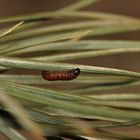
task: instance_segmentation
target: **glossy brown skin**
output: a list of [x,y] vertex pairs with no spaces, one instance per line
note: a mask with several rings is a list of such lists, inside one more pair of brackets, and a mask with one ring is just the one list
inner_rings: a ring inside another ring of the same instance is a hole
[[80,69],[78,68],[75,69],[67,71],[41,71],[42,77],[46,80],[50,81],[65,80],[72,80],[76,78],[80,73]]

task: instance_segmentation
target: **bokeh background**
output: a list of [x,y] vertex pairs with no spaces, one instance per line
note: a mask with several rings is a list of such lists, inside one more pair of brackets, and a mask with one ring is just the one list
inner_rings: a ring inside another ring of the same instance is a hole
[[[34,13],[36,12],[51,11],[56,10],[74,2],[76,0],[11,0],[13,1],[7,0],[0,0],[0,17],[5,17],[17,15]],[[109,12],[118,14],[122,14],[127,16],[131,16],[135,17],[140,18],[140,7],[139,9],[140,4],[140,0],[102,0],[93,5],[91,5],[81,10],[99,11],[104,12]],[[136,54],[121,54],[113,56],[99,57],[95,59],[90,60],[86,63],[98,66],[110,67],[123,69],[135,71],[140,71],[140,67],[139,63],[140,57],[139,53],[134,53]],[[109,35],[94,37],[92,38],[95,39],[107,39],[124,40],[122,39],[129,40],[139,40],[140,38],[140,32],[138,31],[136,32],[125,33],[121,34]]]
[[[36,12],[51,11],[56,10],[69,4],[70,4],[76,0],[73,0],[25,0],[11,0],[13,1],[7,0],[0,0],[0,17],[5,17],[17,15],[34,13]],[[110,12],[118,14],[122,14],[127,16],[131,16],[135,17],[140,18],[140,10],[139,6],[140,4],[140,0],[101,0],[101,1],[96,3],[96,4],[89,6],[83,9],[84,10],[97,11],[106,12]],[[95,60],[91,63],[99,66],[103,66],[119,68],[136,71],[140,71],[140,66],[138,62],[140,58],[139,54],[133,54],[117,55],[110,57],[99,58]],[[118,40],[116,39],[123,40],[123,39],[130,40],[139,40],[140,38],[140,32],[138,31],[136,32],[126,33],[120,34],[101,36],[97,37],[93,37],[93,39],[113,39]]]
[[[0,17],[5,17],[17,15],[35,13],[37,12],[50,11],[56,10],[74,2],[76,0],[0,0]],[[132,16],[138,18],[140,18],[140,0],[101,0],[101,1],[93,5],[91,5],[83,9],[84,10],[97,11],[105,12],[109,12],[118,14],[122,14],[128,16]],[[113,55],[111,56],[99,57],[93,60],[89,59],[89,61],[87,61],[87,64],[92,64],[90,65],[109,67],[123,69],[127,70],[138,71],[140,72],[140,66],[139,62],[140,60],[140,56],[139,52],[134,54],[123,54]],[[109,35],[94,37],[91,38],[95,39],[120,40],[139,40],[140,38],[140,31],[136,31],[138,32],[125,33],[121,34]],[[131,92],[131,91],[135,92],[136,91],[138,92],[140,88],[138,86],[137,88],[129,89],[122,89],[122,91],[127,91]]]

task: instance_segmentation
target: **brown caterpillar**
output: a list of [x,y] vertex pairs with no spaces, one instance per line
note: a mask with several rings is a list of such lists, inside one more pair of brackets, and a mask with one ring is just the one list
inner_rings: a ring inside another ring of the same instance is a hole
[[42,77],[46,80],[50,81],[65,80],[72,80],[76,78],[80,73],[80,69],[78,68],[75,69],[66,71],[41,71]]

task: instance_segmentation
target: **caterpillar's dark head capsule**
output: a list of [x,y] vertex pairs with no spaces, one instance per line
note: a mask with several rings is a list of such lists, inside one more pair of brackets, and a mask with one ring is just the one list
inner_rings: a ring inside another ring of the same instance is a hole
[[74,68],[74,73],[77,77],[80,73],[80,69],[78,68],[77,68],[75,70]]
[[78,68],[75,69],[66,71],[41,71],[42,77],[47,80],[51,81],[62,80],[72,80],[76,78],[80,73],[80,69]]

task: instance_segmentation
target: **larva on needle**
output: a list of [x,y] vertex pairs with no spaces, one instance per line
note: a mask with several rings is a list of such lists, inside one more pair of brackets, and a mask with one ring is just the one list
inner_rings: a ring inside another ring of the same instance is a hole
[[76,78],[80,73],[80,69],[78,68],[75,69],[66,71],[41,71],[42,77],[46,80],[50,81],[65,80],[72,80]]

